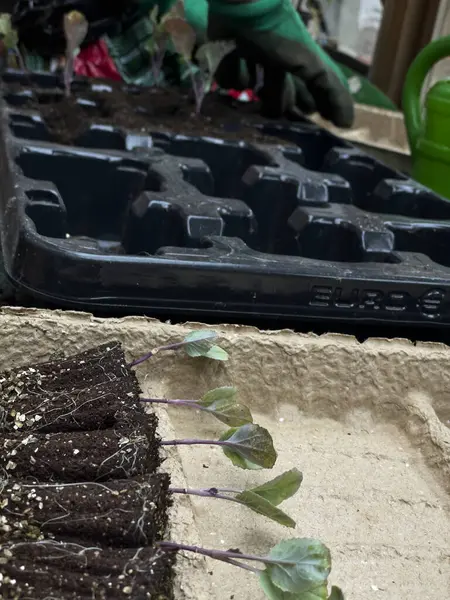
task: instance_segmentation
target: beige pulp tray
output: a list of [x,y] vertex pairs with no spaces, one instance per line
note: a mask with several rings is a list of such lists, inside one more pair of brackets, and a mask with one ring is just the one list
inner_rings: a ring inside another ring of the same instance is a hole
[[[171,448],[163,468],[171,472],[174,485],[194,487],[240,487],[267,480],[295,466],[304,472],[304,481],[298,494],[280,506],[297,521],[297,530],[286,529],[232,503],[202,498],[176,497],[170,538],[182,542],[224,549],[231,548],[263,554],[284,537],[318,537],[330,547],[333,559],[331,582],[342,587],[348,600],[432,600],[447,597],[450,586],[450,430],[445,424],[450,420],[450,349],[444,345],[397,340],[373,339],[361,344],[349,335],[301,335],[286,331],[265,333],[249,327],[225,325],[214,327],[222,335],[221,344],[231,355],[227,364],[188,358],[180,354],[160,354],[137,369],[145,396],[195,399],[213,387],[230,384],[238,388],[241,401],[251,408],[256,422],[270,429],[279,457],[273,471],[244,471],[231,466],[220,450],[204,446]],[[0,311],[0,369],[48,359],[56,352],[74,353],[111,340],[122,341],[130,357],[137,357],[152,348],[179,339],[199,324],[174,326],[145,318],[99,319],[83,313],[10,308]],[[187,600],[260,600],[264,597],[253,574],[219,563],[213,563],[195,555],[178,560],[177,598]],[[217,437],[224,428],[213,419],[182,408],[167,410],[163,407],[158,411],[162,437]]]

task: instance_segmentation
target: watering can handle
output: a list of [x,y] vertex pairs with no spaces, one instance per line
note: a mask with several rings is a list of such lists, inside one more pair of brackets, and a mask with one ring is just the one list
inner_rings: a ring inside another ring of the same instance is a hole
[[430,71],[435,64],[441,60],[450,56],[450,36],[445,36],[432,42],[423,49],[417,56],[410,67],[407,74],[403,92],[403,110],[405,118],[405,123],[412,153],[416,146],[417,141],[421,131],[422,120],[421,111],[421,94],[424,83]]

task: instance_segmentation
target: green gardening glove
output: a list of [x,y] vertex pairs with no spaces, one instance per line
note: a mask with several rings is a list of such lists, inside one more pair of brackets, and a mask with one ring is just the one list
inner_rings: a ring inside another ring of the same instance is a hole
[[[252,70],[255,64],[261,65],[264,71],[264,84],[258,93],[262,100],[263,112],[269,117],[292,116],[316,112],[339,127],[351,127],[354,119],[353,100],[344,75],[333,61],[311,37],[301,18],[289,0],[207,0],[209,5],[207,36],[210,40],[233,39],[237,42],[237,53],[224,60],[217,74],[218,84],[225,87],[220,75],[226,78],[231,69],[235,70],[237,66],[232,64],[240,56],[244,57]],[[198,2],[203,0],[184,0]]]

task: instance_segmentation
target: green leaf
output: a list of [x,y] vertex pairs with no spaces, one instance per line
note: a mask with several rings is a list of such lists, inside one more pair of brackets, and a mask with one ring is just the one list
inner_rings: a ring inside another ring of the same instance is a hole
[[329,597],[328,596],[328,600],[345,600],[344,595],[341,589],[336,586],[332,586],[331,593]]
[[200,330],[191,332],[184,338],[183,343],[184,348],[187,354],[192,357],[204,357],[216,360],[226,361],[228,358],[228,354],[221,348],[213,344],[213,340],[216,340],[218,336],[216,332],[211,330]]
[[212,79],[223,58],[236,48],[236,42],[229,40],[220,40],[216,41],[211,41],[207,42],[200,47],[195,54],[195,58],[206,77]]
[[[237,466],[247,469],[255,468],[254,465],[264,468],[272,468],[275,463],[277,458],[277,454],[274,448],[272,438],[266,429],[256,424],[249,424],[236,428],[231,428],[221,436],[220,441],[226,441],[231,445],[223,446],[222,448],[226,456]],[[253,465],[248,467],[248,462]]]
[[18,42],[18,35],[16,30],[12,28],[11,21],[11,15],[8,13],[0,13],[0,35],[3,36],[3,41],[7,49],[16,49]]
[[206,411],[214,415],[217,419],[226,424],[233,427],[238,427],[254,421],[249,410],[246,406],[241,405],[236,402],[236,388],[232,387],[221,387],[209,391],[196,403]]
[[191,61],[192,52],[195,46],[196,40],[196,34],[194,30],[184,18],[175,14],[171,14],[167,13],[162,21],[164,30],[170,37],[176,52],[187,62]]
[[227,361],[228,359],[228,353],[223,349],[219,346],[215,345],[213,345],[204,356],[207,358],[214,360],[223,361]]
[[330,553],[327,547],[319,541],[314,539],[305,538],[285,540],[276,545],[269,553],[268,558],[280,561],[287,561],[293,564],[267,564],[266,568],[270,578],[275,585],[284,591],[299,593],[309,591],[327,583],[327,579],[331,569],[331,560]]
[[87,35],[89,25],[83,13],[76,10],[72,10],[64,15],[63,24],[63,28],[66,41],[66,54],[73,57],[75,51],[77,50]]
[[311,590],[297,593],[285,592],[273,584],[267,571],[265,569],[259,576],[260,585],[269,600],[327,600],[327,585],[323,584]]
[[288,515],[266,500],[252,491],[248,490],[249,491],[244,491],[235,496],[234,498],[255,512],[265,516],[278,523],[286,527],[295,528],[296,524],[294,520],[289,517]]
[[260,496],[275,506],[277,506],[281,503],[295,494],[298,490],[303,480],[303,476],[301,472],[294,468],[267,482],[260,486],[248,490]]

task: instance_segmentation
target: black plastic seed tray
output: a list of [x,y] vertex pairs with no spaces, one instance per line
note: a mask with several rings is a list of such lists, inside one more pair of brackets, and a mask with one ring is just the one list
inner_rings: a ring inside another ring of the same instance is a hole
[[[383,323],[450,324],[450,203],[313,124],[262,124],[263,133],[286,139],[286,146],[249,144],[171,134],[130,132],[103,125],[93,126],[75,148],[53,144],[39,113],[23,109],[23,92],[16,93],[11,83],[27,81],[19,73],[5,73],[1,101],[2,136],[0,142],[2,246],[6,275],[16,288],[54,305],[91,310],[103,309],[190,317],[212,316],[216,319],[264,318],[378,321]],[[50,75],[37,74],[32,76],[35,86],[55,87],[57,80]]]

